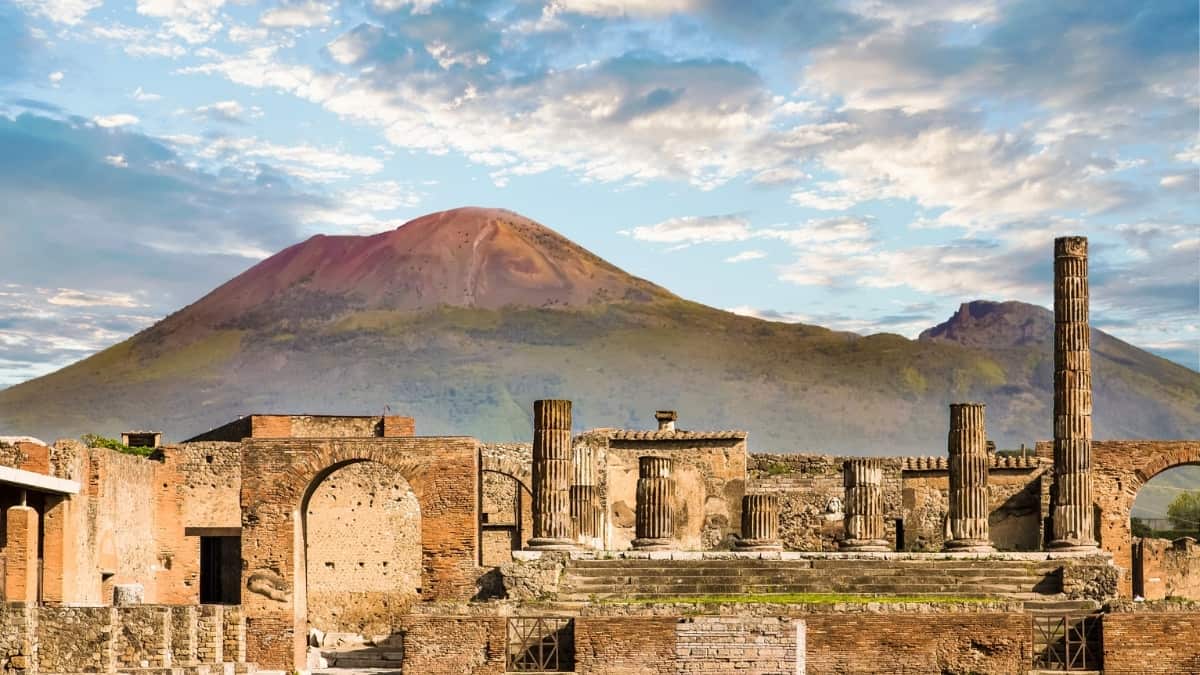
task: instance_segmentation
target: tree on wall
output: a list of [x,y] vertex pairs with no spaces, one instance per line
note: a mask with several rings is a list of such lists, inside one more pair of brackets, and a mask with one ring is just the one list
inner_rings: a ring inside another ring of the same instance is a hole
[[1200,491],[1182,492],[1169,504],[1167,514],[1176,529],[1187,531],[1200,531]]

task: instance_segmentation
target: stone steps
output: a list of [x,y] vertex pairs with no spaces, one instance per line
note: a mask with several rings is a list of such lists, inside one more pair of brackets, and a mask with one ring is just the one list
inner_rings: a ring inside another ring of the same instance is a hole
[[1061,583],[1053,573],[1057,566],[999,560],[921,560],[819,559],[799,560],[721,559],[663,561],[640,559],[572,560],[565,570],[562,599],[569,600],[609,597],[650,598],[664,596],[803,593],[838,593],[880,595],[948,595],[1029,599],[1057,595],[1061,590]]

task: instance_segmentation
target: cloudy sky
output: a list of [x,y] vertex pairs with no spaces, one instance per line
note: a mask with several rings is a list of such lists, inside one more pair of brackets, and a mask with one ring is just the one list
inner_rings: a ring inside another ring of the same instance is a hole
[[1050,238],[1078,232],[1092,237],[1093,316],[1100,328],[1194,368],[1200,367],[1200,177],[1197,5],[1194,1],[1084,2],[657,0],[527,0],[462,3],[445,0],[307,0],[265,4],[242,0],[5,0],[0,9],[0,387],[47,372],[124,338],[276,251],[315,233],[368,233],[388,229],[422,213],[469,204],[508,207],[545,223],[627,270],[714,307],[868,333],[886,331],[912,336],[945,318],[963,301],[981,298],[1050,303]]

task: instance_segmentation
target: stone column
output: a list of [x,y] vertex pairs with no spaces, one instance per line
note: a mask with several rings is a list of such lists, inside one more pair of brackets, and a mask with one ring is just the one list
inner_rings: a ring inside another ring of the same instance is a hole
[[6,512],[6,535],[7,539],[5,577],[4,581],[5,601],[11,603],[17,602],[36,605],[38,601],[38,512],[33,508],[22,504],[9,507]]
[[1091,479],[1092,404],[1088,304],[1087,239],[1083,237],[1061,237],[1055,239],[1054,254],[1055,343],[1054,400],[1054,500],[1052,512],[1052,549],[1088,550],[1098,548],[1093,533],[1093,505]]
[[989,457],[985,429],[985,406],[981,403],[950,404],[950,426],[948,438],[949,520],[950,537],[943,546],[948,551],[994,552],[989,535],[990,502],[988,484]]
[[570,504],[575,543],[588,548],[597,549],[602,548],[602,512],[599,496],[599,489],[596,483],[596,474],[594,454],[594,447],[587,443],[581,443],[573,449],[574,461],[574,480],[570,490]]
[[737,549],[752,551],[773,551],[782,549],[778,533],[779,520],[778,515],[778,497],[772,494],[752,494],[743,496],[741,507],[741,537],[736,544]]
[[892,550],[885,536],[882,499],[882,487],[883,466],[879,459],[857,458],[844,461],[843,468],[845,492],[845,539],[838,544],[842,551],[887,551]]
[[634,548],[644,550],[663,550],[672,548],[675,491],[674,480],[671,476],[672,468],[672,460],[666,457],[644,456],[639,458],[639,476],[636,493],[636,537],[631,544]]
[[571,529],[570,486],[573,478],[571,438],[571,402],[567,400],[537,400],[534,404],[534,436],[532,454],[532,496],[533,534],[528,547],[534,550],[570,550],[574,548]]

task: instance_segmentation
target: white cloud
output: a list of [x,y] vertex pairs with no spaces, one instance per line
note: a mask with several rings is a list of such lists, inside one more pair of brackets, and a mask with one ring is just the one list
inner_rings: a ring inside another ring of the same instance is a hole
[[105,128],[114,128],[136,124],[139,122],[139,118],[133,115],[124,113],[110,115],[93,117],[93,121],[99,126]]
[[271,143],[254,137],[235,138],[225,137],[212,140],[196,151],[198,156],[208,159],[219,159],[226,163],[240,168],[248,174],[256,173],[256,164],[266,162],[295,177],[314,182],[326,182],[346,179],[356,176],[366,176],[380,172],[384,166],[383,162],[374,157],[349,153],[303,144],[289,146]]
[[154,102],[162,99],[162,96],[157,94],[145,91],[140,85],[131,95],[131,98],[138,101],[145,102]]
[[617,16],[626,15],[649,16],[663,16],[687,10],[697,4],[692,0],[550,0],[549,7],[562,11],[599,16]]
[[56,86],[64,79],[64,73],[61,71],[56,71],[51,73],[48,77],[49,81]]
[[765,258],[767,254],[765,252],[757,250],[747,250],[724,259],[726,263],[740,263]]
[[92,291],[84,291],[75,289],[59,288],[45,301],[53,305],[75,307],[87,307],[100,306],[130,308],[145,307],[133,294]]
[[166,32],[179,37],[191,44],[200,44],[206,42],[221,29],[222,25],[218,19],[218,12],[225,5],[225,0],[137,0],[137,12],[142,15],[163,19],[162,29]]
[[262,28],[253,28],[234,24],[228,27],[227,32],[228,37],[231,42],[240,43],[256,43],[266,41],[269,35],[269,30]]
[[308,28],[329,25],[332,21],[328,14],[332,6],[313,0],[284,4],[266,11],[260,16],[259,23],[264,26],[271,28]]
[[741,241],[752,236],[748,220],[742,216],[732,215],[721,216],[688,216],[673,218],[651,225],[635,227],[622,233],[637,240],[658,243],[681,244],[687,245],[701,243]]
[[74,25],[78,23],[91,11],[102,4],[104,0],[17,0],[17,4],[30,13],[61,24]]
[[854,200],[844,195],[824,193],[806,189],[801,189],[792,193],[790,197],[793,202],[801,206],[818,210],[829,211],[837,211],[849,209],[856,204]]
[[214,121],[233,123],[242,123],[248,118],[258,118],[263,116],[263,111],[257,105],[247,109],[239,102],[235,100],[226,100],[199,107],[194,110],[195,115]]
[[1185,189],[1189,187],[1196,187],[1198,180],[1195,174],[1182,173],[1184,174],[1172,174],[1162,177],[1159,182],[1159,186],[1169,189]]
[[124,45],[123,50],[128,54],[135,57],[156,56],[175,59],[183,56],[187,54],[187,49],[181,45],[168,42],[154,42],[150,43],[139,43]]
[[106,163],[118,168],[127,168],[128,164],[124,155],[120,154],[114,155],[107,155],[104,159]]
[[372,4],[375,9],[382,12],[393,12],[402,9],[409,9],[414,13],[420,14],[427,13],[435,6],[440,4],[440,0],[372,0]]

